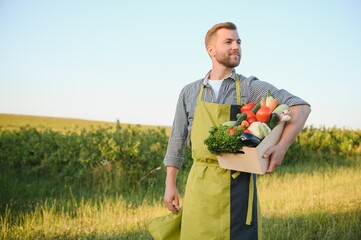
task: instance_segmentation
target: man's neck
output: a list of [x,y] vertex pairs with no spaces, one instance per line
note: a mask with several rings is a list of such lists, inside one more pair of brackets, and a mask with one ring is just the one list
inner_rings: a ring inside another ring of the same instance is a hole
[[222,80],[230,76],[233,70],[233,68],[224,68],[218,69],[213,67],[209,76],[209,79],[212,80]]

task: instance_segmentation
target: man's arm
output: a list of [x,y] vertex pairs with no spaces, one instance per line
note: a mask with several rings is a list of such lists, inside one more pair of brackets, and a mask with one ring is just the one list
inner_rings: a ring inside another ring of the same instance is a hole
[[289,147],[302,130],[311,111],[311,108],[307,105],[298,105],[290,107],[291,119],[290,121],[286,123],[285,127],[280,140],[276,145],[272,146],[264,153],[263,157],[270,157],[269,168],[268,166],[267,172],[273,172],[275,168],[281,164],[287,151]]
[[164,160],[164,164],[166,167],[166,176],[164,197],[164,201],[167,208],[174,213],[177,213],[179,210],[179,194],[176,185],[176,179],[184,157],[183,155],[184,147],[188,134],[188,123],[186,106],[185,99],[184,101],[185,96],[186,88],[183,88],[179,96],[176,108],[176,111],[166,153]]

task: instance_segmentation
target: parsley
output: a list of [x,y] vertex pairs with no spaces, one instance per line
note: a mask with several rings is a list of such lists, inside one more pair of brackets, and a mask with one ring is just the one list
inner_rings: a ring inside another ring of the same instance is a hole
[[208,138],[204,140],[204,142],[207,146],[209,151],[213,154],[218,155],[222,153],[236,153],[242,148],[243,144],[240,138],[240,136],[243,132],[241,128],[237,127],[232,128],[237,131],[233,134],[229,132],[231,128],[227,126],[221,125],[219,126],[213,126],[210,130],[209,132],[210,134]]

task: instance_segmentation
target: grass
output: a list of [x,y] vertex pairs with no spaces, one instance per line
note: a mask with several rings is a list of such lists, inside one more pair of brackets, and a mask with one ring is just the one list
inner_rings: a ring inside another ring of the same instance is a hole
[[101,201],[94,202],[90,201],[82,200],[78,203],[70,200],[63,202],[52,201],[37,205],[33,211],[18,215],[14,220],[10,207],[5,212],[4,217],[1,218],[1,230],[2,234],[1,239],[122,239],[128,236],[127,239],[132,239],[131,233],[136,232],[136,239],[144,239],[144,237],[150,237],[148,233],[144,230],[146,222],[155,216],[159,216],[166,213],[164,207],[158,204],[152,205],[145,203],[140,207],[134,207],[125,203],[120,196],[116,198],[106,198]]
[[361,235],[361,190],[360,186],[361,178],[361,169],[359,165],[357,168],[346,168],[334,169],[324,172],[289,174],[277,175],[278,174],[267,175],[259,179],[259,192],[263,218],[263,227],[265,239],[360,239]]
[[[361,163],[356,167],[350,167],[332,168],[324,171],[287,173],[287,169],[268,175],[260,176],[258,184],[263,221],[263,239],[361,239],[361,190],[360,186],[361,178]],[[120,197],[104,197],[97,201],[82,199],[78,201],[72,198],[60,199],[37,204],[33,210],[20,213],[13,214],[10,205],[0,219],[1,239],[151,239],[146,229],[146,223],[153,218],[167,214],[166,210],[161,202],[150,203],[145,200],[142,204],[136,206],[127,203]]]

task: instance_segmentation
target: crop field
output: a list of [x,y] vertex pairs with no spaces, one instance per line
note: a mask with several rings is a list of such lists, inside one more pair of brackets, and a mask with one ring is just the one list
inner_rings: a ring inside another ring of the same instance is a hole
[[[88,120],[79,119],[61,118],[51,117],[33,116],[27,115],[5,114],[0,114],[0,130],[15,130],[25,126],[29,126],[34,127],[38,129],[51,129],[54,131],[59,131],[63,132],[68,131],[76,131],[82,129],[92,129],[101,127],[106,128],[113,128],[118,124],[115,122],[111,122]],[[140,127],[144,130],[155,128],[158,128],[158,126],[143,125]],[[128,124],[123,124],[119,123],[122,127],[132,126]],[[169,134],[170,129],[169,127],[164,127]]]
[[[70,119],[68,125],[64,124],[64,119],[52,118],[53,122],[44,119],[36,118],[38,122],[29,123],[31,117],[12,115],[13,120],[8,121],[10,116],[0,114],[0,162],[2,169],[0,176],[0,239],[152,239],[146,228],[147,221],[168,213],[162,202],[165,174],[162,163],[170,130],[162,127],[147,127],[136,125],[122,125],[118,123],[107,125],[85,121],[74,129]],[[262,215],[262,234],[264,239],[361,239],[361,132],[347,129],[307,127],[289,149],[283,164],[274,173],[258,176],[259,197]],[[186,158],[178,177],[178,187],[182,196],[188,172],[192,162],[188,148],[185,153]]]

